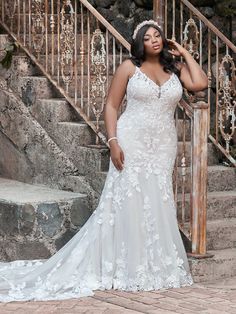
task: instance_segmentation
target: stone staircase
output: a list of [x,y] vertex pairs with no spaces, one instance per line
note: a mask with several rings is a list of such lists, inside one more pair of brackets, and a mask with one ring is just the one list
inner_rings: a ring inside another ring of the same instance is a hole
[[37,259],[48,258],[64,245],[70,239],[89,217],[90,213],[86,205],[86,195],[79,193],[69,192],[37,185],[28,184],[13,180],[2,178],[0,176],[0,261],[6,261],[20,259]]
[[[94,193],[90,194],[88,214],[95,208],[98,201],[98,196],[102,191],[109,164],[109,152],[107,147],[95,147],[95,134],[60,94],[21,51],[13,57],[12,67],[5,76],[10,87],[23,101],[34,119],[39,123],[49,136],[76,167],[79,173],[75,175],[68,175],[54,187],[70,191],[75,198],[80,200],[84,197],[75,192],[84,192],[81,188],[81,177],[89,184]],[[236,173],[234,168],[224,166],[219,164],[218,153],[212,143],[208,143],[208,204],[207,247],[208,251],[214,257],[203,259],[189,259],[193,275],[196,282],[214,279],[236,275]],[[187,166],[189,165],[191,146],[189,141],[186,146],[187,154]],[[189,176],[190,168],[187,168],[187,193],[190,189]],[[182,144],[181,128],[178,129],[179,148]],[[80,219],[80,225],[86,220],[89,215],[83,214],[86,219]],[[180,216],[180,203],[178,199],[178,216]],[[48,254],[36,255],[35,257],[47,257]],[[188,127],[187,139],[190,137],[190,128]],[[189,219],[189,209],[186,213],[187,222]],[[41,184],[49,184],[42,179]],[[178,152],[179,158],[181,153],[180,148]],[[189,194],[186,203],[189,204]],[[181,119],[177,123],[182,124]],[[25,186],[26,190],[31,187]],[[54,246],[54,250],[59,247]],[[29,258],[34,257],[29,254]]]

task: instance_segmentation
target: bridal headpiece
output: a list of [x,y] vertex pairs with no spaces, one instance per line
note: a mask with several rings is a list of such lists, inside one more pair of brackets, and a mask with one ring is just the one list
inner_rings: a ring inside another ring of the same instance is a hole
[[133,34],[132,38],[135,39],[137,35],[137,34],[142,27],[146,25],[154,25],[160,28],[162,27],[155,21],[153,20],[144,20],[144,21],[137,25],[133,33]]

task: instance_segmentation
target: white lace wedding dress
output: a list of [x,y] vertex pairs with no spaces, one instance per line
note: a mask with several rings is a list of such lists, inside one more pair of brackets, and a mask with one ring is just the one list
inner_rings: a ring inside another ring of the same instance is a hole
[[9,263],[0,263],[0,301],[6,302],[17,300],[57,300],[92,295],[95,289],[117,289],[130,291],[145,290],[152,290],[191,285],[192,281],[184,247],[178,228],[172,188],[172,174],[177,148],[177,138],[173,115],[177,104],[182,95],[182,86],[175,73],[160,87],[137,67],[134,74],[130,79],[127,88],[127,108],[118,121],[117,130],[118,139],[125,156],[125,163],[123,171],[118,172],[111,162],[108,174],[98,207],[78,233],[61,249],[49,259],[44,261],[17,261]]

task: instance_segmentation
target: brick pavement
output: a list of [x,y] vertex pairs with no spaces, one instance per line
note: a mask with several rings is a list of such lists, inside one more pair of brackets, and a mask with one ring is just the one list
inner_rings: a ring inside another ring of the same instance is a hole
[[170,313],[189,314],[193,313],[210,314],[226,314],[224,313],[236,314],[236,277],[229,280],[223,280],[211,283],[195,284],[191,287],[147,292],[140,292],[136,293],[111,290],[112,291],[97,291],[93,297],[89,297],[78,299],[74,299],[62,301],[34,302],[24,302],[0,303],[0,314],[75,314],[79,313],[94,314],[141,314],[139,313],[156,314],[161,313],[166,314]]

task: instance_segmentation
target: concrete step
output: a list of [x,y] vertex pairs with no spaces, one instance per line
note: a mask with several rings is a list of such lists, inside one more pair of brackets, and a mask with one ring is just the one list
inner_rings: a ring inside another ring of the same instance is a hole
[[[207,197],[207,220],[210,221],[225,219],[230,218],[236,218],[236,190],[231,190],[233,191],[220,191],[208,192]],[[190,195],[186,193],[185,204],[185,221],[189,221],[190,219]],[[179,221],[181,217],[181,207],[182,203],[181,198],[181,194],[179,194],[178,197],[177,206],[178,210],[177,214]]]
[[41,186],[23,183],[18,181],[2,178],[0,178],[0,256],[1,260],[29,259],[46,258],[53,254],[68,241],[85,222],[91,214],[86,205],[86,195],[84,194],[52,189],[45,186]]
[[42,76],[31,76],[19,77],[15,76],[17,77],[12,77],[9,81],[10,86],[13,90],[15,92],[19,95],[26,104],[27,106],[31,106],[38,98],[60,98],[62,97],[55,87],[50,83],[46,77]]
[[[109,167],[109,151],[107,148],[93,147],[88,146],[84,147],[80,146],[76,147],[71,146],[68,142],[64,143],[62,141],[57,143],[63,151],[68,153],[68,156],[78,168],[80,172],[81,171],[81,164],[83,169],[85,167],[84,169],[90,170],[89,173],[94,171],[96,172],[107,171]],[[208,143],[208,148],[209,152],[208,157],[208,165],[216,164],[218,161],[216,155],[214,155],[214,148],[212,143]],[[190,161],[190,156],[191,144],[187,141],[186,150],[186,164],[189,165]],[[182,151],[179,149],[177,154],[180,156]],[[178,148],[182,147],[182,145],[179,141]],[[94,158],[97,158],[96,162],[95,163]],[[178,163],[180,166],[180,157]],[[82,161],[85,157],[86,161]],[[85,174],[87,172],[81,172],[81,173]],[[91,153],[89,152],[91,149]]]
[[[220,165],[211,165],[213,166],[208,166],[208,176],[207,180],[208,192],[219,191],[221,191],[236,190],[236,169],[232,167],[228,167]],[[186,193],[190,193],[191,185],[191,169],[192,168],[188,167],[186,169],[185,182],[184,186],[185,190]],[[184,177],[182,177],[182,169],[180,166],[178,169],[178,175],[177,179],[179,183],[178,184],[178,193],[182,193],[182,181]]]
[[4,34],[0,34],[0,56],[1,58],[5,56],[5,51],[2,51],[10,41],[9,35]]
[[37,99],[35,103],[30,107],[30,110],[32,114],[36,119],[44,128],[48,128],[49,124],[53,124],[53,126],[60,122],[67,122],[65,121],[72,122],[78,122],[81,118],[79,115],[71,105],[63,98],[50,98],[48,99]]
[[96,135],[95,135],[94,131],[85,124],[84,123],[72,122],[59,122],[56,127],[54,137],[55,135],[55,141],[59,142],[60,140],[60,145],[63,145],[63,147],[73,146],[75,147],[89,145],[95,144]]
[[189,258],[189,262],[192,275],[195,282],[199,282],[212,281],[217,279],[226,278],[232,277],[236,275],[236,248],[229,249],[215,250],[208,251],[209,254],[213,254],[213,258],[199,259]]
[[210,221],[207,222],[207,249],[210,250],[216,250],[228,248],[236,248],[236,218],[227,218],[223,219]]
[[[218,195],[217,191],[229,191],[229,192],[233,190],[236,191],[236,169],[232,167],[228,167],[217,165],[208,166],[208,195],[213,198],[219,196],[223,198],[225,203],[230,196],[226,193],[219,193]],[[107,174],[106,170],[105,172],[101,172],[97,173],[95,181],[91,183],[95,188],[100,193],[103,188],[104,184]],[[190,181],[190,173],[191,169],[188,167],[186,170],[186,175],[185,192],[190,193],[191,186]],[[182,184],[181,186],[182,181],[181,172],[182,171],[181,167],[178,167],[178,193],[181,193],[182,189]],[[215,213],[215,219],[219,213],[216,212],[214,207],[213,215]],[[187,209],[189,206],[189,201],[187,196],[187,205]],[[215,191],[216,193],[209,193]]]
[[[41,71],[37,67],[31,60],[31,59],[22,52],[21,53],[17,53],[17,55],[13,55],[12,64],[14,71],[18,71],[22,76],[34,76],[41,75]],[[59,68],[59,74],[61,77],[61,61],[58,62],[58,56],[50,53],[48,56],[48,63],[47,65],[48,69],[48,73],[52,75],[56,81],[57,80],[58,70]],[[77,66],[77,72],[79,76],[83,72],[84,76],[91,72],[91,63],[88,68],[88,57],[86,54],[84,57],[84,65],[82,70],[81,66],[80,59],[78,59]],[[108,73],[111,75],[114,73],[113,68],[113,60],[115,60],[116,68],[120,63],[120,57],[117,53],[114,58],[113,55],[109,54],[108,59],[108,63],[109,69]],[[38,59],[41,64],[46,68],[46,55],[40,55]],[[125,55],[122,60],[130,57]],[[51,72],[54,66],[54,73]]]
[[[208,166],[217,165],[219,162],[217,155],[217,152],[215,147],[213,143],[208,142]],[[190,142],[186,142],[185,145],[185,151],[186,165],[187,167],[190,165],[191,161],[191,155],[192,143]],[[178,166],[181,166],[181,160],[183,152],[183,142],[179,141],[178,144],[177,159],[178,157]]]
[[86,174],[94,176],[94,173],[101,171],[105,171],[108,169],[110,156],[109,149],[104,146],[98,147],[93,145],[87,146],[79,146],[75,147],[70,145],[69,142],[61,142],[57,144],[59,145],[63,151],[67,152],[67,155],[73,162],[78,169],[79,173],[83,175],[87,175]]

